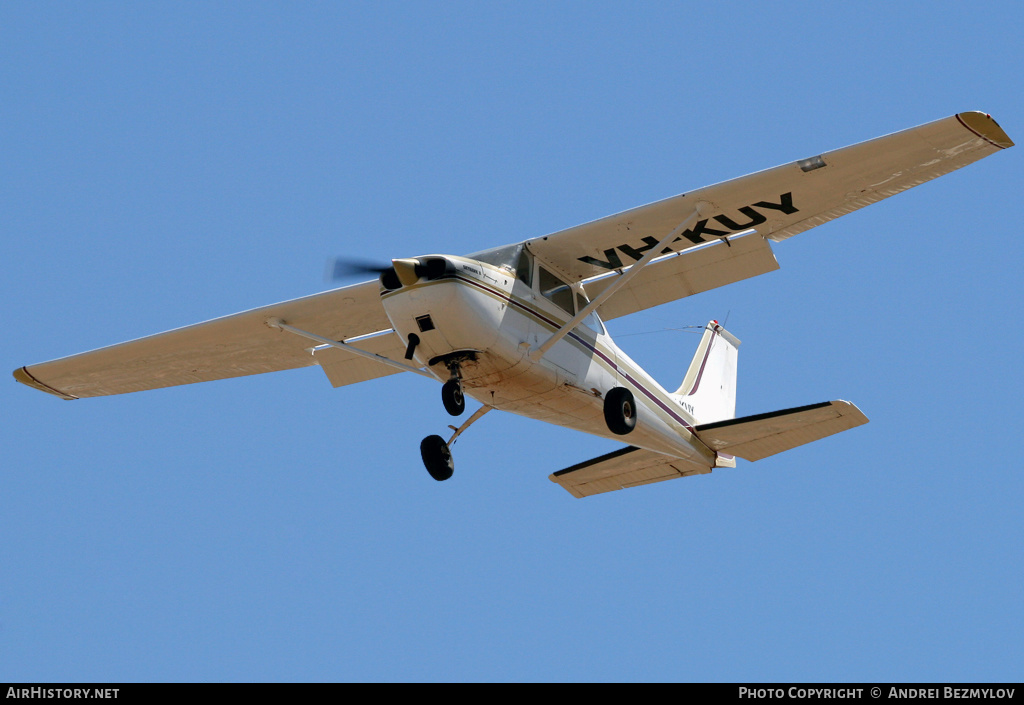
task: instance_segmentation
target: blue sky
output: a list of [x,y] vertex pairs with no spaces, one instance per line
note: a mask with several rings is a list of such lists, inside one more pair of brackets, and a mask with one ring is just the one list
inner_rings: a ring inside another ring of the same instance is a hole
[[[1020,146],[777,245],[780,271],[612,323],[621,345],[668,388],[678,384],[699,338],[673,328],[726,318],[741,347],[738,412],[743,415],[838,398],[855,401],[872,422],[848,433],[735,469],[577,501],[546,479],[550,472],[614,449],[617,444],[518,417],[490,414],[457,442],[455,478],[436,484],[419,464],[418,440],[447,426],[436,383],[404,374],[334,391],[316,368],[108,398],[63,402],[13,382],[0,385],[0,681],[386,680],[1019,681],[1024,640],[1021,440],[1021,155]],[[333,254],[378,259],[438,252],[462,254],[547,233],[670,195],[967,110],[989,111],[1018,143],[1024,136],[1020,3],[327,3],[5,3],[0,4],[0,231],[6,320],[0,353],[7,370],[324,289],[323,262]]]

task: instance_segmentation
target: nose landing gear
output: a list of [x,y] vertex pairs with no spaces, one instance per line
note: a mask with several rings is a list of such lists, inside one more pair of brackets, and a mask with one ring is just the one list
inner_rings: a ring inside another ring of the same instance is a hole
[[449,414],[453,416],[460,416],[465,410],[465,399],[462,387],[461,381],[458,376],[454,376],[442,385],[442,400],[444,407]]
[[465,410],[465,401],[461,378],[460,357],[451,357],[443,362],[449,371],[449,378],[442,387],[442,402],[447,412],[453,416],[460,416]]

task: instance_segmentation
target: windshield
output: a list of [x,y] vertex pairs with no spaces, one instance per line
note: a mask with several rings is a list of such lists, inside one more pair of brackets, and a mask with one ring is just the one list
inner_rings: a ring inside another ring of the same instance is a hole
[[511,269],[516,265],[520,252],[523,248],[523,243],[504,246],[483,251],[467,255],[467,258],[472,259],[499,267],[505,266]]

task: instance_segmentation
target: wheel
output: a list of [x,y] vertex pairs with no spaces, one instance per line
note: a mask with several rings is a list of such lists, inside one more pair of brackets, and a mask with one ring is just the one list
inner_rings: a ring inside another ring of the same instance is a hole
[[453,457],[447,444],[442,437],[434,434],[423,439],[420,446],[422,460],[431,477],[437,481],[443,481],[448,479],[453,475],[454,467]]
[[627,435],[635,428],[637,419],[635,400],[631,391],[625,388],[618,387],[612,389],[606,394],[604,402],[604,415],[609,430],[618,435]]
[[453,416],[459,416],[464,412],[466,404],[461,384],[457,379],[451,379],[444,383],[442,390],[442,398],[443,404],[447,412]]

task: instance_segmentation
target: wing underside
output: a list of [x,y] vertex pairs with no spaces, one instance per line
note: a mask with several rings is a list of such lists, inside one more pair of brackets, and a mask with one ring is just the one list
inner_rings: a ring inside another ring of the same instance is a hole
[[[597,310],[605,321],[776,270],[779,266],[769,243],[758,234],[752,233],[746,236],[731,239],[728,243],[719,241],[678,254],[670,255],[652,261]],[[584,288],[589,298],[593,299],[618,278],[621,274],[613,274],[584,282]]]
[[[293,325],[338,341],[382,331],[381,340],[371,339],[369,348],[394,349],[395,334],[386,335],[391,326],[380,302],[378,281],[371,281],[256,309],[52,361],[19,368],[13,375],[21,382],[65,399],[110,395],[296,368],[318,364],[308,340],[268,327],[267,319],[279,318]],[[363,361],[347,364],[347,372],[338,372],[336,379],[346,379],[345,384],[357,381],[361,370],[371,378],[392,369],[378,363]],[[340,355],[324,355],[324,360],[335,367],[349,362],[350,354],[339,351]]]
[[[381,377],[401,373],[400,369],[334,347],[320,346],[313,351],[314,361],[322,368],[334,388]],[[407,347],[394,331],[390,330],[374,336],[347,342],[348,344],[365,351],[394,360],[402,360]]]
[[979,112],[965,112],[920,126],[692,191],[528,241],[529,249],[571,281],[579,281],[630,266],[696,211],[699,219],[669,246],[675,252],[750,230],[777,242],[960,168],[1014,144],[991,117]]

